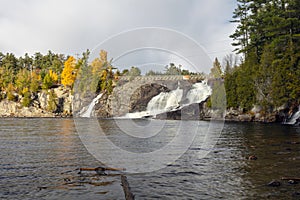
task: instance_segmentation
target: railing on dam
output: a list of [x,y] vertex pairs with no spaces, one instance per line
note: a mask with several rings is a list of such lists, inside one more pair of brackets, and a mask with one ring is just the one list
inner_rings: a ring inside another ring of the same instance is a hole
[[120,75],[119,80],[128,81],[151,81],[168,80],[172,81],[181,80],[204,80],[206,76],[202,75],[167,75],[156,75],[154,76],[121,76]]

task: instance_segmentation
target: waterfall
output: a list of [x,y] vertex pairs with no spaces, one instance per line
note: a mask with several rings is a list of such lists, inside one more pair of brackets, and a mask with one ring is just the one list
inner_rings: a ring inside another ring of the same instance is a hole
[[159,113],[173,110],[180,107],[180,102],[183,94],[183,90],[178,88],[177,89],[169,92],[163,92],[156,96],[151,99],[147,106],[147,111],[151,111],[153,113]]
[[95,105],[97,104],[99,99],[101,98],[103,94],[101,93],[95,97],[89,105],[86,111],[82,114],[79,115],[82,117],[91,117],[92,113],[93,110]]
[[188,92],[187,97],[188,101],[189,100],[188,104],[197,103],[199,103],[207,99],[207,97],[211,94],[212,90],[211,90],[210,86],[207,85],[207,83],[195,83],[192,87],[192,89]]
[[286,124],[292,125],[296,125],[297,124],[297,120],[300,119],[300,106],[299,104],[298,111],[293,114],[285,123]]
[[210,87],[211,86],[208,86],[206,82],[202,82],[200,83],[196,83],[192,85],[191,89],[187,92],[186,96],[183,96],[183,89],[178,88],[169,92],[162,92],[156,96],[155,96],[148,102],[147,109],[148,110],[140,112],[132,113],[128,113],[123,117],[126,118],[140,118],[150,116],[154,116],[161,113],[165,113],[165,112],[178,110],[185,106],[195,103],[199,103],[207,99],[209,95],[210,95],[212,91]]

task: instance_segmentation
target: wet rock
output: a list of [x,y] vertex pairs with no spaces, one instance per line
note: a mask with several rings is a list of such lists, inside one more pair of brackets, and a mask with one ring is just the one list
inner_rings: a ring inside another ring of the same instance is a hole
[[248,158],[248,160],[257,160],[258,158],[254,155],[250,155]]
[[292,196],[297,197],[299,197],[300,196],[300,192],[293,192]]
[[259,105],[255,105],[251,110],[251,112],[256,113],[260,113],[262,111],[262,107]]
[[276,180],[273,180],[267,184],[267,186],[274,187],[278,187],[282,184],[280,182]]
[[252,121],[253,118],[252,115],[248,114],[240,114],[242,115],[238,115],[237,120],[238,118],[238,121],[244,122],[248,122]]
[[295,180],[288,180],[288,183],[294,185],[292,184],[297,184],[299,183]]
[[107,118],[112,117],[111,114],[110,109],[111,111],[110,106],[109,102],[108,104],[109,100],[109,95],[106,93],[104,93],[100,99],[99,99],[97,104],[95,106],[95,115],[98,117],[103,118]]

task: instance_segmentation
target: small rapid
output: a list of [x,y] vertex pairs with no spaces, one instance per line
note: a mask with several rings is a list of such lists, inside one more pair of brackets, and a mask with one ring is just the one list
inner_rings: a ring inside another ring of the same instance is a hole
[[283,124],[294,125],[298,125],[300,122],[299,123],[300,115],[300,105],[298,108],[298,111],[293,114],[292,115],[288,120],[287,118],[287,121]]
[[83,117],[88,118],[92,116],[92,112],[95,106],[98,102],[98,101],[102,96],[103,94],[101,93],[95,97],[89,105],[86,111],[84,111],[81,115],[80,113],[80,117]]

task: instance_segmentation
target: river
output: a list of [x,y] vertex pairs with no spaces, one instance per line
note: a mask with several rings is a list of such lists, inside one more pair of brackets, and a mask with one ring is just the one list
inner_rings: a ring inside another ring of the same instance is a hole
[[[137,199],[266,199],[300,199],[300,184],[290,184],[286,181],[279,180],[282,176],[300,177],[300,127],[288,126],[277,124],[239,123],[226,123],[217,143],[206,157],[200,159],[197,155],[201,149],[192,147],[175,162],[160,170],[148,173],[126,174],[132,191]],[[86,151],[77,133],[73,119],[9,118],[1,118],[0,123],[0,199],[124,199],[124,194],[120,182],[120,175],[114,173],[103,176],[98,175],[92,172],[83,172],[79,174],[77,168],[82,167],[96,167],[102,164]],[[107,124],[102,126],[105,132],[109,132],[112,139],[118,135],[114,136],[114,120],[100,120],[100,124]],[[274,179],[281,182],[280,187],[270,187],[266,185]],[[139,145],[141,152],[153,151],[146,145]],[[136,120],[141,125],[149,125],[149,120]],[[256,155],[258,160],[248,160],[249,155]],[[171,125],[176,126],[180,121],[167,121]],[[153,143],[162,141],[153,139]],[[201,122],[204,127],[208,122]],[[182,128],[190,129],[190,125]],[[152,123],[153,127],[158,123]],[[160,143],[155,147],[160,147]]]

